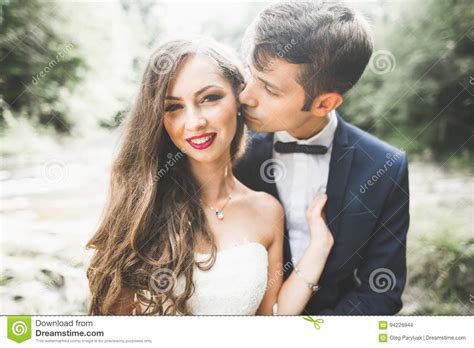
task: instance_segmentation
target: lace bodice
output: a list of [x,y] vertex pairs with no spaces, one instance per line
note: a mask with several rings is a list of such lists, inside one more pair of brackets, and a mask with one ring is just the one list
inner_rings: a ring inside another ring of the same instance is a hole
[[[258,242],[247,242],[217,252],[216,261],[212,268],[206,272],[195,267],[194,275],[195,291],[188,303],[193,315],[254,315],[258,308],[264,296],[267,284],[268,268],[268,254],[266,248]],[[178,278],[174,292],[180,294],[184,288],[184,278]],[[199,261],[209,259],[209,254],[196,253],[195,258]]]

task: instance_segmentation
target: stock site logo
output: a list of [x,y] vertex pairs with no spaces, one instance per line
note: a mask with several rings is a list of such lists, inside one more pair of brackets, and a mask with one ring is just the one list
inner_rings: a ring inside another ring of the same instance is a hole
[[31,316],[9,316],[7,319],[7,337],[12,340],[18,343],[21,343],[31,338]]

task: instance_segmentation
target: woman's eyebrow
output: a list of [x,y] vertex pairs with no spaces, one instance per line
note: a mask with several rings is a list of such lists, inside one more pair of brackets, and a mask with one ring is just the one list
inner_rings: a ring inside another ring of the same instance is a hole
[[[215,87],[216,88],[222,89],[222,87],[215,85],[208,85],[200,89],[196,92],[195,91],[194,96],[197,96],[202,93],[208,89]],[[181,100],[181,98],[173,96],[166,96],[165,99],[170,100]]]
[[181,100],[181,98],[173,96],[166,96],[165,99],[168,100]]
[[216,88],[223,89],[219,86],[215,85],[208,85],[200,89],[196,92],[195,91],[194,96],[197,96],[202,93],[208,89],[215,87]]

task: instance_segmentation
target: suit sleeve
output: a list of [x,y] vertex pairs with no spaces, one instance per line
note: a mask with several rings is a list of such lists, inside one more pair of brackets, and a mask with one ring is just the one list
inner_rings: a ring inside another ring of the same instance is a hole
[[387,315],[396,314],[402,307],[401,297],[406,281],[406,242],[409,223],[409,198],[408,167],[405,153],[400,160],[401,162],[396,176],[391,178],[393,187],[385,202],[373,235],[369,242],[363,259],[358,268],[357,275],[361,282],[359,287],[345,295],[334,308],[327,308],[320,311],[320,315]]

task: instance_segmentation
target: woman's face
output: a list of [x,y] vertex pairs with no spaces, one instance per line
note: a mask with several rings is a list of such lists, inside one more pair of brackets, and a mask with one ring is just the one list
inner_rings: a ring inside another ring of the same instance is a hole
[[200,162],[210,162],[218,160],[226,160],[226,155],[230,160],[230,145],[236,131],[237,121],[236,117],[237,109],[237,102],[230,82],[222,76],[215,63],[209,57],[202,55],[196,55],[185,58],[169,86],[165,100],[164,126],[174,144],[188,155],[190,159]]

